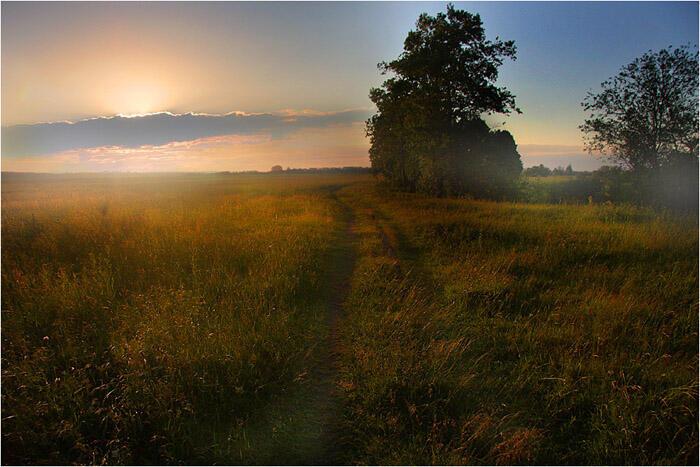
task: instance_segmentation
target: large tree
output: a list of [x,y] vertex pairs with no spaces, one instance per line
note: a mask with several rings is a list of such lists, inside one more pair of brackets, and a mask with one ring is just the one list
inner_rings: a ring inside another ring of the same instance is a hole
[[424,191],[439,195],[469,193],[479,196],[498,197],[508,194],[522,168],[513,137],[505,131],[492,132],[480,117],[485,114],[518,112],[514,97],[507,89],[497,86],[498,69],[505,59],[515,59],[516,49],[512,41],[490,40],[486,38],[480,17],[448,5],[446,13],[438,13],[435,17],[423,13],[418,19],[415,30],[410,31],[404,43],[404,51],[396,60],[378,64],[382,73],[391,75],[380,88],[373,88],[369,95],[379,111],[367,121],[367,133],[371,140],[370,157],[373,168],[401,189]]
[[581,106],[591,114],[580,127],[586,138],[586,146],[589,151],[601,153],[620,165],[634,171],[654,171],[669,165],[677,165],[680,158],[697,161],[698,147],[698,52],[685,47],[646,53],[621,69],[619,73],[601,84],[602,90],[597,93],[589,92]]

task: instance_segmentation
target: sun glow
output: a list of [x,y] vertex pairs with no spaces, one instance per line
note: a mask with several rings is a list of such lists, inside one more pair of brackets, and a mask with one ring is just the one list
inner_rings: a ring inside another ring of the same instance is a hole
[[130,83],[119,87],[107,93],[104,97],[104,107],[109,109],[109,113],[123,115],[143,115],[157,112],[167,107],[167,97],[164,88],[154,83]]

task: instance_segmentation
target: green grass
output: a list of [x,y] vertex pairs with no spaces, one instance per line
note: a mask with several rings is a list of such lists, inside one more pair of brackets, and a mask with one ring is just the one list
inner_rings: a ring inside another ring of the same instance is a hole
[[348,309],[341,385],[347,396],[346,426],[353,434],[350,447],[357,462],[373,464],[493,463],[600,464],[697,463],[697,414],[698,394],[697,221],[690,219],[663,218],[650,211],[614,206],[557,206],[432,199],[420,196],[391,194],[368,184],[343,191],[349,202],[365,208],[360,228],[364,239]]
[[[698,273],[697,219],[670,216],[628,206],[522,204],[440,199],[390,193],[364,175],[99,175],[33,176],[4,174],[2,188],[2,463],[302,463],[330,461],[378,464],[485,463],[652,464],[698,463]],[[328,338],[334,290],[328,284],[342,280],[339,264],[356,256],[342,318],[334,326],[338,344]],[[336,402],[340,407],[337,423],[328,416]]]
[[615,194],[607,193],[597,181],[590,175],[554,175],[545,177],[539,176],[521,176],[518,198],[519,201],[534,203],[545,203],[558,204],[562,203],[573,204],[586,204],[594,202],[612,201],[611,197],[629,200],[634,198],[630,196],[626,198]]

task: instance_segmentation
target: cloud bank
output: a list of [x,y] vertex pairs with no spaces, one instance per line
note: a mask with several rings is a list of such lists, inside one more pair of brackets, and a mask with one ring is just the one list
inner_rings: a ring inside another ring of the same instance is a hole
[[[98,117],[74,122],[58,122],[2,127],[2,169],[8,171],[37,171],[60,172],[85,171],[165,171],[264,170],[275,164],[296,167],[359,165],[369,165],[367,153],[369,143],[364,135],[363,123],[372,112],[358,109],[335,112],[297,111],[290,110],[271,113],[250,114],[239,112],[220,115],[190,113],[178,114],[166,112],[137,116]],[[541,164],[551,167],[571,165],[577,170],[594,170],[604,162],[587,154],[580,146],[523,144],[518,147],[525,167]]]
[[220,115],[190,113],[178,114],[166,112],[137,116],[100,117],[72,122],[56,122],[2,127],[2,158],[37,156],[79,149],[112,147],[135,148],[145,146],[160,146],[172,143],[229,135],[245,135],[264,134],[277,138],[298,130],[330,127],[336,125],[348,125],[363,121],[371,115],[369,110],[348,110],[326,113],[309,111],[250,114],[238,112]]
[[348,125],[332,125],[324,127],[302,128],[296,131],[292,131],[280,138],[274,138],[268,133],[262,132],[245,135],[229,135],[199,138],[195,140],[180,142],[172,142],[161,145],[142,145],[137,147],[107,146],[67,150],[51,154],[8,158],[3,156],[2,171],[62,173],[85,172],[177,172],[269,170],[271,166],[279,164],[296,168],[315,167],[368,166],[368,142],[365,137],[363,123],[358,122]]

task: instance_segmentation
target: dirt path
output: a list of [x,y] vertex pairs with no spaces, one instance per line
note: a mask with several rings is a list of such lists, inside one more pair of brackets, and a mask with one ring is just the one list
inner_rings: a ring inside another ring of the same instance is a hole
[[343,304],[348,293],[357,252],[357,235],[355,231],[355,217],[352,207],[335,197],[335,190],[331,193],[342,210],[340,217],[342,224],[337,233],[327,259],[323,286],[326,292],[324,297],[325,329],[311,358],[309,374],[304,377],[304,383],[292,391],[281,394],[267,404],[249,424],[242,439],[232,449],[232,463],[239,461],[254,464],[330,465],[346,463],[342,456],[343,437],[340,427],[342,416],[342,399],[337,390],[341,319],[344,313]]
[[318,383],[318,408],[322,414],[320,443],[322,448],[318,459],[309,459],[309,464],[331,465],[342,463],[340,448],[343,444],[343,437],[338,423],[342,418],[342,408],[341,399],[336,385],[337,379],[340,343],[340,322],[344,313],[343,304],[348,294],[356,257],[356,238],[354,213],[351,207],[339,201],[344,210],[343,214],[345,226],[338,237],[329,262],[330,266],[326,279],[328,294],[328,335],[320,364],[316,368],[313,377]]

